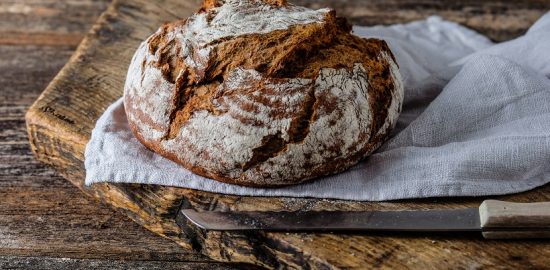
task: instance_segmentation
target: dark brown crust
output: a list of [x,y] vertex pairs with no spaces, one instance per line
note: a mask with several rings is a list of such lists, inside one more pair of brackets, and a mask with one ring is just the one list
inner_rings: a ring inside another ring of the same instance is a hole
[[[293,26],[288,29],[275,31],[265,34],[252,34],[216,41],[205,70],[198,70],[187,67],[182,60],[175,56],[180,49],[177,43],[167,39],[166,34],[176,27],[185,24],[185,20],[164,24],[160,31],[149,39],[149,49],[152,54],[160,55],[158,61],[152,64],[161,71],[165,80],[175,84],[174,95],[172,102],[174,109],[171,113],[169,127],[163,139],[174,139],[181,128],[196,111],[205,110],[212,114],[223,114],[211,103],[216,97],[216,89],[226,78],[230,71],[236,68],[254,69],[272,80],[286,80],[286,78],[302,78],[315,79],[323,68],[352,69],[354,64],[361,63],[367,72],[369,87],[368,96],[373,118],[370,130],[371,138],[365,131],[359,139],[370,141],[361,150],[347,156],[340,155],[324,160],[324,165],[313,169],[291,181],[271,183],[267,181],[257,183],[249,179],[229,177],[223,172],[209,170],[200,166],[195,166],[178,157],[175,149],[168,151],[161,147],[160,141],[149,140],[141,136],[134,122],[130,121],[131,129],[140,142],[150,149],[173,161],[182,165],[196,174],[230,184],[258,187],[272,187],[303,182],[321,176],[338,173],[354,165],[381,145],[389,133],[389,129],[377,132],[385,123],[392,98],[390,92],[395,87],[390,72],[390,64],[379,56],[384,52],[393,59],[393,55],[384,41],[375,39],[364,39],[350,34],[351,26],[345,19],[336,17],[333,10],[325,16],[325,23],[321,24],[317,23]],[[301,142],[307,135],[310,123],[316,121],[316,110],[320,102],[328,112],[337,106],[329,100],[315,97],[310,88],[311,98],[305,100],[300,110],[293,119],[289,131],[290,139],[286,141],[276,134],[264,137],[261,146],[252,150],[254,156],[247,162],[240,165],[244,172],[284,152],[289,144]],[[199,12],[206,12],[210,9],[221,5],[223,1],[205,1]],[[270,1],[271,6],[286,5],[286,1]],[[134,114],[138,112],[127,106],[127,114]],[[310,164],[307,159],[302,166],[308,169]],[[242,95],[242,91],[223,95]],[[251,90],[263,87],[251,85]],[[341,149],[336,148],[330,150],[338,153]],[[127,99],[128,105],[133,101]]]

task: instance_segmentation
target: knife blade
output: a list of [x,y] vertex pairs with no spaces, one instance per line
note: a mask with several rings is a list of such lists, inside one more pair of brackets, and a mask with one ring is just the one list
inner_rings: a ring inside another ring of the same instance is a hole
[[434,210],[371,211],[264,211],[228,212],[206,211],[201,212],[191,209],[183,209],[182,214],[194,225],[204,230],[225,231],[245,231],[254,230],[277,231],[306,231],[310,232],[329,231],[394,231],[417,232],[482,232],[486,238],[517,238],[550,237],[550,202],[532,203],[515,203],[492,200],[486,200],[477,208]]

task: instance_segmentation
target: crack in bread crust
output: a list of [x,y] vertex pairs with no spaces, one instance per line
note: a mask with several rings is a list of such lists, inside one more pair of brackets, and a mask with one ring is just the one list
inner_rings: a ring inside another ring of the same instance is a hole
[[[337,17],[334,11],[326,9],[315,11],[290,5],[280,0],[207,0],[195,15],[187,19],[165,24],[139,47],[130,66],[125,87],[125,105],[130,125],[141,142],[149,148],[200,175],[225,182],[251,186],[273,186],[295,184],[320,176],[339,172],[348,168],[373,151],[383,142],[394,125],[401,108],[403,89],[393,55],[384,41],[360,38],[351,34],[351,26],[345,19]],[[254,25],[236,26],[247,21]],[[244,22],[231,21],[233,16]]]
[[309,132],[309,125],[313,120],[315,113],[315,106],[316,98],[313,89],[311,89],[306,96],[299,112],[292,120],[288,132],[288,140],[284,140],[281,135],[281,132],[278,132],[274,135],[268,135],[262,138],[261,146],[257,147],[252,150],[253,154],[250,160],[242,166],[243,172],[261,163],[286,151],[288,144],[302,143],[308,134]]

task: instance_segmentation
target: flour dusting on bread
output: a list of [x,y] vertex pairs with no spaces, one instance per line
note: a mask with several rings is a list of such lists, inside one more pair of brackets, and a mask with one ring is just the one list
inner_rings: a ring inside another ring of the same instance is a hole
[[403,95],[403,87],[397,65],[385,42],[375,39],[364,39],[351,35],[351,26],[331,9],[313,10],[288,4],[282,0],[207,0],[199,11],[188,19],[166,24],[140,45],[130,65],[126,81],[124,101],[129,123],[137,138],[147,147],[198,174],[224,182],[253,186],[275,186],[299,183],[316,177],[343,171],[374,151],[386,139],[400,112]]

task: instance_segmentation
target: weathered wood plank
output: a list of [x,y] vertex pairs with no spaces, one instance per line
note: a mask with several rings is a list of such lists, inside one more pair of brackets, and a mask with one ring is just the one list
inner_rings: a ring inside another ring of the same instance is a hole
[[34,45],[67,46],[74,47],[78,44],[91,25],[97,18],[102,11],[105,10],[110,1],[106,0],[94,0],[59,1],[49,0],[29,1],[5,0],[0,3],[0,44],[13,45]]
[[56,269],[62,270],[67,269],[74,269],[113,270],[135,269],[140,270],[174,270],[178,269],[185,270],[198,270],[207,269],[218,270],[241,269],[254,269],[250,267],[243,267],[237,268],[231,265],[215,263],[188,263],[165,261],[140,261],[93,259],[78,259],[66,258],[44,257],[34,257],[0,256],[0,269],[23,269],[27,270]]
[[344,0],[321,1],[301,0],[295,0],[294,3],[317,8],[328,6],[335,8],[340,14],[344,14],[355,24],[368,25],[404,23],[425,18],[432,15],[438,15],[448,20],[463,24],[484,34],[496,41],[507,40],[520,35],[543,14],[550,9],[548,1],[535,0],[509,1],[481,1],[471,0],[453,1],[415,0],[372,0],[366,1]]
[[100,205],[87,199],[73,187],[49,187],[45,185],[37,187],[1,187],[0,194],[2,201],[0,208],[0,254],[9,255],[60,256],[79,258],[99,258],[141,260],[193,261],[209,261],[202,256],[191,250],[186,250],[147,231],[118,213],[114,214],[107,205]]
[[[178,188],[143,185],[117,184],[97,184],[90,187],[83,186],[84,170],[82,163],[84,148],[96,120],[106,108],[121,95],[127,66],[137,44],[155,30],[161,22],[187,16],[198,4],[193,1],[165,1],[150,3],[143,0],[116,0],[103,15],[69,62],[30,110],[26,118],[32,147],[38,159],[54,166],[61,174],[86,193],[101,199],[120,209],[139,224],[184,246],[192,248],[220,261],[249,262],[273,268],[286,267],[294,268],[307,267],[318,269],[379,267],[386,268],[469,268],[499,266],[510,268],[522,266],[544,267],[549,264],[550,241],[487,241],[476,235],[386,235],[247,233],[205,232],[187,224],[177,213],[181,207],[191,207],[201,210],[323,210],[416,209],[471,207],[479,203],[481,198],[455,198],[401,201],[376,203],[310,199],[266,198],[221,195]],[[420,4],[410,1],[303,1],[299,2],[314,6],[334,6],[340,14],[351,17],[354,22],[369,24],[404,22],[434,14],[456,21],[468,18],[465,23],[496,39],[509,39],[525,31],[529,25],[549,7],[550,3],[501,1],[465,2],[465,7],[460,7],[451,1],[425,1]],[[546,186],[530,192],[500,198],[514,201],[549,201],[550,187]],[[178,218],[182,225],[181,229],[174,221]],[[509,24],[505,27],[501,25],[505,21]],[[509,3],[511,8],[502,7]]]
[[35,45],[58,46],[68,46],[73,47],[80,43],[80,42],[84,36],[83,34],[69,34],[47,33],[23,33],[5,32],[0,37],[0,44],[7,45]]

